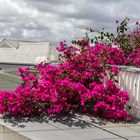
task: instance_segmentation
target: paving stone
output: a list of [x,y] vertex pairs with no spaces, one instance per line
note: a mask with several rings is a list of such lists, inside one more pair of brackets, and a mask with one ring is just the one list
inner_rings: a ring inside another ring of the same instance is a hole
[[[140,136],[140,133],[133,129],[135,128],[129,126],[127,127],[118,127],[106,128],[106,130],[107,130],[114,133],[123,137],[135,137],[136,135],[136,137],[139,136]],[[140,128],[140,127],[138,128],[139,130]]]
[[105,140],[112,139],[119,138],[119,137],[105,131],[97,128],[92,128],[88,129],[76,130],[63,130],[66,132],[72,135],[73,136],[77,137],[82,140],[96,140],[101,139],[99,140],[107,139]]
[[129,137],[128,140],[140,140],[140,137]]

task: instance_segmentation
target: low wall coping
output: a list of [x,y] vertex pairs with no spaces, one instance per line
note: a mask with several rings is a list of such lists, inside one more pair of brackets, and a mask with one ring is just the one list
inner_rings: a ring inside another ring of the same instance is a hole
[[[119,65],[115,65],[117,66],[119,70],[123,71],[127,71],[131,72],[140,73],[140,68],[137,68],[133,66],[129,66]],[[106,65],[112,67],[114,65]]]

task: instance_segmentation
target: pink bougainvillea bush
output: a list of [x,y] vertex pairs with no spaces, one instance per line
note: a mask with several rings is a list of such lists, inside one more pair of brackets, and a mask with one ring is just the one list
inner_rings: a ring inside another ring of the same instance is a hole
[[[60,42],[60,45],[57,49],[62,52],[60,56],[60,63],[57,65],[46,64],[45,61],[37,65],[38,75],[33,74],[29,72],[29,68],[19,68],[19,71],[23,84],[18,86],[15,91],[11,92],[3,91],[0,92],[0,113],[5,115],[9,114],[13,116],[28,116],[41,115],[42,113],[53,114],[71,112],[90,113],[104,118],[113,120],[117,121],[124,120],[128,121],[132,118],[128,114],[125,109],[126,105],[129,100],[128,93],[120,90],[114,82],[113,77],[117,75],[119,71],[116,66],[118,64],[123,64],[127,63],[124,53],[117,48],[107,47],[104,45],[99,43],[95,46],[91,46],[86,42],[82,40],[81,43],[83,43],[79,49],[73,46],[66,47],[65,42]],[[107,66],[107,64],[114,64],[114,67]]]
[[[88,34],[86,34],[86,39],[82,40],[74,41],[78,47],[71,46],[67,46],[65,41],[60,42],[60,46],[56,49],[62,53],[59,56],[59,63],[56,65],[48,64],[44,62],[40,63],[36,68],[38,74],[31,73],[29,68],[19,68],[19,72],[22,80],[22,84],[18,86],[15,90],[10,92],[6,91],[0,91],[0,113],[4,115],[21,116],[21,117],[32,116],[37,116],[43,114],[55,114],[71,112],[90,113],[95,116],[99,116],[111,120],[118,121],[123,120],[128,121],[132,120],[126,109],[127,103],[129,99],[128,93],[124,91],[117,87],[115,78],[114,77],[118,75],[119,71],[118,70],[117,65],[124,65],[140,67],[140,25],[138,21],[132,30],[129,30],[128,25],[129,19],[125,18],[122,22],[116,21],[118,25],[116,35],[106,32],[102,31],[101,33],[99,30],[99,36],[94,38],[88,38]],[[114,43],[118,47],[113,47],[110,45]],[[90,32],[94,32],[96,31],[89,28]],[[96,45],[89,45],[89,43],[93,43]]]
[[[106,46],[110,46],[111,44],[120,49],[118,50],[121,51],[122,51],[125,56],[127,59],[128,60],[124,63],[121,63],[121,65],[125,65],[129,66],[140,67],[140,61],[139,63],[140,57],[140,52],[139,54],[140,44],[140,24],[138,21],[134,24],[130,26],[130,21],[127,17],[122,21],[120,21],[116,20],[117,26],[117,27],[115,31],[116,32],[115,34],[108,32],[105,31],[104,28],[101,31],[99,30],[88,28],[87,27],[86,36],[87,38],[90,43],[94,43],[94,44],[98,42],[106,44]],[[77,41],[73,41],[74,45],[75,44],[81,45],[82,44],[79,40]],[[92,32],[93,35],[94,33],[93,38],[89,38],[89,37]],[[113,60],[114,62],[114,58],[112,58]],[[115,55],[114,57],[116,57]],[[97,34],[94,34],[95,33]],[[116,58],[115,59],[116,61]]]
[[140,48],[140,23],[138,22],[137,21],[134,27],[133,25],[133,27],[128,33],[128,37],[127,35],[128,39],[129,44],[131,44],[133,48],[133,49]]
[[140,68],[140,48],[138,48],[134,50],[133,51],[130,55],[129,53],[128,59],[130,64],[139,68]]

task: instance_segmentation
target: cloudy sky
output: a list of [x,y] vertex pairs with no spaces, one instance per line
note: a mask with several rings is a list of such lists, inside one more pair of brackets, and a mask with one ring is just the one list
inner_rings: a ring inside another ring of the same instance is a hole
[[74,38],[77,38],[84,35],[86,27],[90,27],[94,28],[99,29],[104,27],[107,30],[113,31],[115,26],[115,19],[122,19],[126,16],[130,18],[132,22],[135,21],[140,21],[140,10],[139,6],[140,4],[140,0],[0,0],[0,40],[4,38],[12,38],[32,40],[47,41],[53,42],[58,41],[63,39],[70,40]]

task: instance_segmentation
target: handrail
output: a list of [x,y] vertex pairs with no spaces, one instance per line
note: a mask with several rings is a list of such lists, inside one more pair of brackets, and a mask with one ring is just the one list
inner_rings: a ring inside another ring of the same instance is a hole
[[[118,67],[119,70],[123,70],[133,72],[140,73],[140,68],[139,68],[132,66],[118,65],[115,66]],[[113,67],[114,65],[107,64],[107,66]]]
[[[0,62],[0,64],[8,65],[12,65],[23,66],[37,66],[37,64],[35,63],[19,63],[11,62],[13,63],[7,62]],[[58,63],[58,60],[52,60],[54,61],[46,62],[46,64]]]
[[7,62],[0,62],[0,64],[8,65],[12,65],[23,66],[36,66],[38,64],[32,63],[15,63],[11,62],[13,63]]

